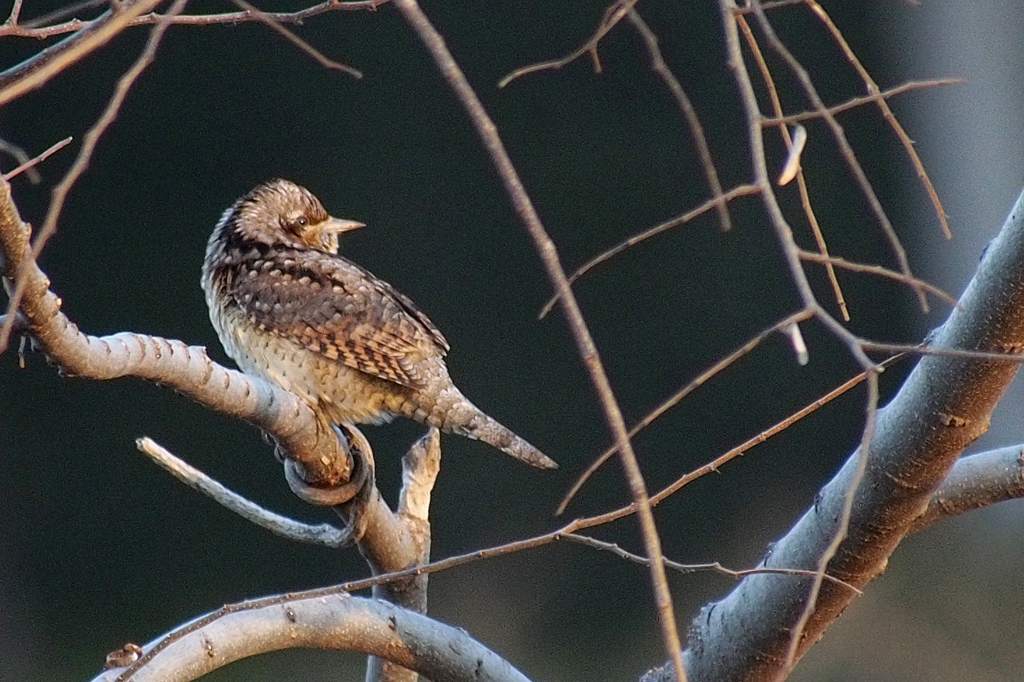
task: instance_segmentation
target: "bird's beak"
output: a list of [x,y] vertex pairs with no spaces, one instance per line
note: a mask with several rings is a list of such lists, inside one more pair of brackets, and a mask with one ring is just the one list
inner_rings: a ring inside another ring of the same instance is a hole
[[330,234],[338,234],[355,230],[365,227],[365,224],[357,221],[330,217],[323,231]]

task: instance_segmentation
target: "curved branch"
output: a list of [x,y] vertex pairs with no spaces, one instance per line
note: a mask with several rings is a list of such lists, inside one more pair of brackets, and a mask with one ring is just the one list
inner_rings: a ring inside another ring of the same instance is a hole
[[143,647],[143,656],[127,668],[109,670],[95,677],[93,682],[189,681],[240,659],[283,649],[308,648],[356,651],[379,656],[436,680],[468,681],[526,682],[527,678],[506,661],[461,630],[379,600],[340,595],[291,600],[286,595],[226,607],[194,621],[194,626],[185,636],[154,652],[154,643],[164,641],[162,637]]
[[144,437],[136,440],[136,447],[153,461],[186,485],[204,494],[244,519],[281,537],[298,542],[315,544],[335,549],[346,545],[350,536],[344,531],[328,524],[310,525],[280,515],[266,509],[226,487],[173,454],[150,438]]
[[23,275],[25,283],[24,296],[20,304],[20,318],[27,332],[42,349],[66,374],[99,380],[105,380],[131,376],[163,384],[220,413],[242,419],[271,434],[288,454],[301,463],[308,481],[314,485],[333,486],[348,480],[351,463],[349,454],[330,427],[319,420],[311,409],[296,396],[256,378],[224,367],[212,361],[203,348],[186,345],[183,341],[127,332],[100,337],[85,334],[60,311],[62,301],[49,288],[49,280],[30,256],[30,228],[22,220],[12,199],[10,184],[0,177],[0,249],[5,285]]

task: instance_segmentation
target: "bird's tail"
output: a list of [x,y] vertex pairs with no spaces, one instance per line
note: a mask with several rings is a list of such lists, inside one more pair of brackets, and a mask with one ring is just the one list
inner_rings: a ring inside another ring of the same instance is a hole
[[558,464],[530,443],[494,419],[477,408],[460,395],[463,402],[453,412],[462,414],[465,418],[446,419],[445,423],[437,425],[444,430],[484,442],[525,463],[540,469],[558,469]]

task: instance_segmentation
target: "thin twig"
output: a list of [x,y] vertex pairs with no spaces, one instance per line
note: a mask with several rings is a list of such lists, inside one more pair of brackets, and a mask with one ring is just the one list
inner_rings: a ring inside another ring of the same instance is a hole
[[160,4],[161,0],[138,0],[116,12],[108,11],[95,20],[86,23],[72,36],[42,51],[0,74],[0,107],[41,86],[73,64],[79,61],[88,54],[106,44],[127,27],[134,18],[152,10]]
[[148,437],[136,440],[136,447],[180,481],[210,498],[250,522],[288,540],[336,548],[344,546],[351,537],[348,533],[329,524],[312,525],[296,521],[270,511],[222,485],[211,477],[182,460]]
[[[262,12],[277,21],[288,24],[302,24],[305,20],[334,11],[374,11],[391,0],[325,0],[306,8],[292,12]],[[59,24],[39,23],[38,19],[28,24],[20,25],[0,24],[0,37],[6,36],[37,39],[44,39],[78,31],[90,24],[90,20],[72,19]],[[169,17],[169,23],[175,25],[198,26],[230,25],[261,21],[254,13],[246,11],[212,14],[185,14]],[[152,25],[164,20],[168,15],[149,11],[131,20],[128,25],[132,27]],[[103,1],[90,4],[105,4],[110,0]]]
[[[642,242],[666,231],[685,224],[714,208],[719,204],[731,201],[739,197],[756,194],[761,190],[754,185],[744,184],[733,188],[723,193],[720,198],[713,198],[690,210],[632,236],[589,260],[573,272],[568,278],[569,284],[573,283],[593,268],[617,255]],[[538,315],[539,320],[549,314],[559,299],[557,291],[544,305]]]
[[819,558],[814,579],[800,615],[793,628],[786,654],[782,677],[786,679],[795,665],[806,626],[814,613],[822,586],[827,576],[828,565],[848,535],[856,492],[864,478],[870,456],[870,450],[874,437],[877,414],[878,392],[878,373],[870,370],[865,373],[868,392],[865,411],[865,425],[855,462],[854,472],[845,491],[836,529],[831,541]]
[[[774,112],[780,116],[783,111],[781,101],[772,75],[758,43],[743,16],[736,16],[736,22],[748,45],[767,89]],[[809,189],[802,169],[798,164],[797,169],[798,187],[802,206],[819,250],[824,255],[828,255],[828,247],[811,202]],[[842,317],[845,321],[849,321],[850,317],[845,297],[834,268],[830,265],[826,265],[827,274]],[[780,126],[780,132],[787,148],[792,148],[793,143],[787,126]]]
[[[46,243],[56,230],[58,220],[67,197],[75,183],[88,167],[93,153],[100,139],[116,118],[129,91],[141,74],[152,62],[161,40],[169,24],[165,21],[154,26],[140,56],[118,81],[114,93],[98,120],[86,133],[79,153],[66,175],[54,189],[49,207],[41,228],[33,241],[30,259],[36,261]],[[23,268],[15,280],[14,289],[10,294],[7,315],[16,311],[23,295],[26,282],[27,268]],[[7,349],[10,333],[9,328],[0,328],[0,353]],[[184,8],[188,0],[176,0],[167,14],[173,16]],[[133,8],[143,5],[141,0]],[[125,9],[124,14],[132,10]],[[115,20],[121,15],[117,13]]]
[[[768,0],[761,3],[764,10],[769,10],[793,6],[803,4],[805,0]],[[749,4],[735,8],[734,13],[737,17],[753,13],[754,9]]]
[[[834,116],[828,111],[806,69],[778,37],[759,0],[750,0],[758,25],[774,51],[781,57],[795,76],[812,105],[829,127],[842,155],[890,244],[902,272],[909,276],[913,276],[911,270],[906,252],[888,216],[846,136],[845,132]],[[917,293],[921,308],[924,312],[928,312],[928,303],[924,291],[919,289]]]
[[25,28],[36,28],[48,25],[52,23],[75,17],[83,12],[102,7],[106,9],[110,5],[109,0],[79,0],[76,2],[71,2],[31,19],[22,23],[21,26]]
[[920,344],[909,344],[877,341],[858,337],[858,344],[867,351],[886,353],[903,353],[919,355],[948,357],[969,360],[984,360],[1019,364],[1024,363],[1024,346],[1018,345],[1008,346],[1005,352],[979,351]]
[[[30,158],[25,150],[21,147],[11,142],[0,139],[0,152],[9,155],[18,163],[23,165],[29,162]],[[41,179],[38,173],[30,167],[29,170],[29,180],[34,184],[38,183]]]
[[[421,39],[436,62],[443,76],[465,108],[493,161],[516,211],[530,235],[554,287],[561,297],[561,303],[577,345],[580,356],[590,376],[600,400],[605,417],[618,445],[626,479],[637,510],[646,553],[659,559],[651,562],[652,585],[663,640],[679,681],[685,682],[686,674],[682,659],[682,650],[662,556],[661,545],[648,497],[647,487],[628,436],[623,417],[593,340],[558,257],[556,248],[544,227],[515,169],[491,119],[438,33],[415,0],[393,0],[401,13]],[[623,3],[627,12],[633,3]]]
[[727,202],[719,200],[723,197],[723,191],[701,122],[688,96],[678,80],[669,68],[660,49],[657,37],[635,9],[629,9],[628,18],[644,42],[650,57],[653,69],[672,95],[686,120],[699,155],[703,171],[713,198],[718,200],[715,205],[719,215],[720,226],[724,232],[732,228]]
[[[655,506],[694,481],[709,474],[718,472],[726,463],[745,454],[754,447],[763,443],[847,392],[861,383],[868,377],[868,370],[852,377],[845,382],[775,424],[735,447],[716,457],[709,462],[680,477],[650,498]],[[889,367],[904,356],[900,354],[889,358],[880,363],[880,367]]]
[[30,170],[69,144],[73,140],[73,136],[69,136],[52,145],[34,158],[28,159],[15,168],[8,172],[3,174],[3,179],[8,182],[22,173]]
[[[667,559],[665,565],[674,571],[684,574],[709,571],[714,572],[736,579],[755,574],[786,575],[804,577],[816,577],[815,571],[803,569],[792,569],[769,567],[757,567],[749,569],[731,569],[716,561],[696,564],[685,564]],[[613,554],[625,560],[645,566],[649,566],[650,560],[646,557],[627,551],[617,544],[599,540],[591,536],[574,533],[566,533],[559,538]],[[826,576],[826,579],[835,584],[850,590],[859,595],[863,593],[860,589],[834,576]]]
[[258,9],[245,0],[232,0],[237,6],[250,13],[257,19],[285,38],[316,61],[325,68],[342,71],[359,80],[363,77],[362,72],[352,67],[329,58],[320,51],[287,27],[280,21],[269,14]]
[[824,255],[819,253],[801,250],[799,254],[801,259],[806,261],[831,265],[855,272],[867,273],[894,280],[916,288],[922,289],[953,306],[957,305],[957,299],[946,291],[935,285],[914,276],[909,277],[903,273],[895,271],[880,265],[865,264],[849,261],[842,258]]
[[[752,54],[768,93],[774,113],[778,116],[783,113],[783,108],[773,76],[757,41],[744,16],[736,15],[736,23]],[[811,201],[809,187],[801,166],[797,170],[798,189],[802,208],[820,253],[826,256],[830,253],[823,231],[819,223]],[[826,272],[843,321],[851,321],[846,299],[834,267],[830,264],[826,264]],[[791,148],[793,142],[789,130],[785,125],[781,125],[778,129],[787,148]]]
[[[751,352],[771,335],[782,330],[795,323],[809,318],[811,314],[805,310],[790,315],[762,330],[735,349],[721,358],[663,401],[629,429],[628,436],[632,438],[693,392]],[[556,515],[561,515],[582,487],[590,478],[619,448],[613,444],[595,458],[579,476],[561,500],[556,510]]]
[[877,104],[883,116],[895,133],[909,158],[932,203],[944,235],[948,240],[953,237],[944,208],[935,188],[914,145],[913,141],[889,106],[885,98],[880,95],[879,87],[860,60],[830,16],[816,0],[806,0],[807,6],[823,23],[843,52],[845,56],[863,82],[870,96]]
[[606,9],[597,27],[593,33],[582,45],[572,52],[560,58],[539,62],[515,69],[504,77],[498,83],[498,87],[503,88],[513,81],[528,74],[549,70],[558,70],[570,64],[586,54],[591,55],[596,72],[600,73],[601,67],[597,51],[600,42],[608,32],[624,18],[625,18],[639,0],[617,0]]
[[[827,107],[827,112],[833,115],[891,98],[898,95],[913,91],[938,87],[963,84],[966,80],[959,78],[942,78],[936,79],[909,81],[872,95],[858,96],[839,104]],[[771,127],[818,119],[822,118],[823,114],[815,110],[786,115],[777,114],[773,117],[762,118],[762,126]]]

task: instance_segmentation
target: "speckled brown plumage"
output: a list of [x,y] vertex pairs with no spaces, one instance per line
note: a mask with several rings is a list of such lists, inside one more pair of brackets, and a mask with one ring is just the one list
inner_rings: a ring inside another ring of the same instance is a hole
[[254,188],[224,213],[209,241],[201,279],[212,322],[227,352],[244,371],[261,376],[298,395],[334,423],[376,423],[402,416],[487,443],[535,467],[552,468],[557,465],[543,453],[471,404],[452,383],[443,359],[450,348],[443,335],[409,298],[355,263],[337,255],[339,233],[363,226],[359,223],[331,218],[317,198],[305,189],[286,180],[275,180]]

